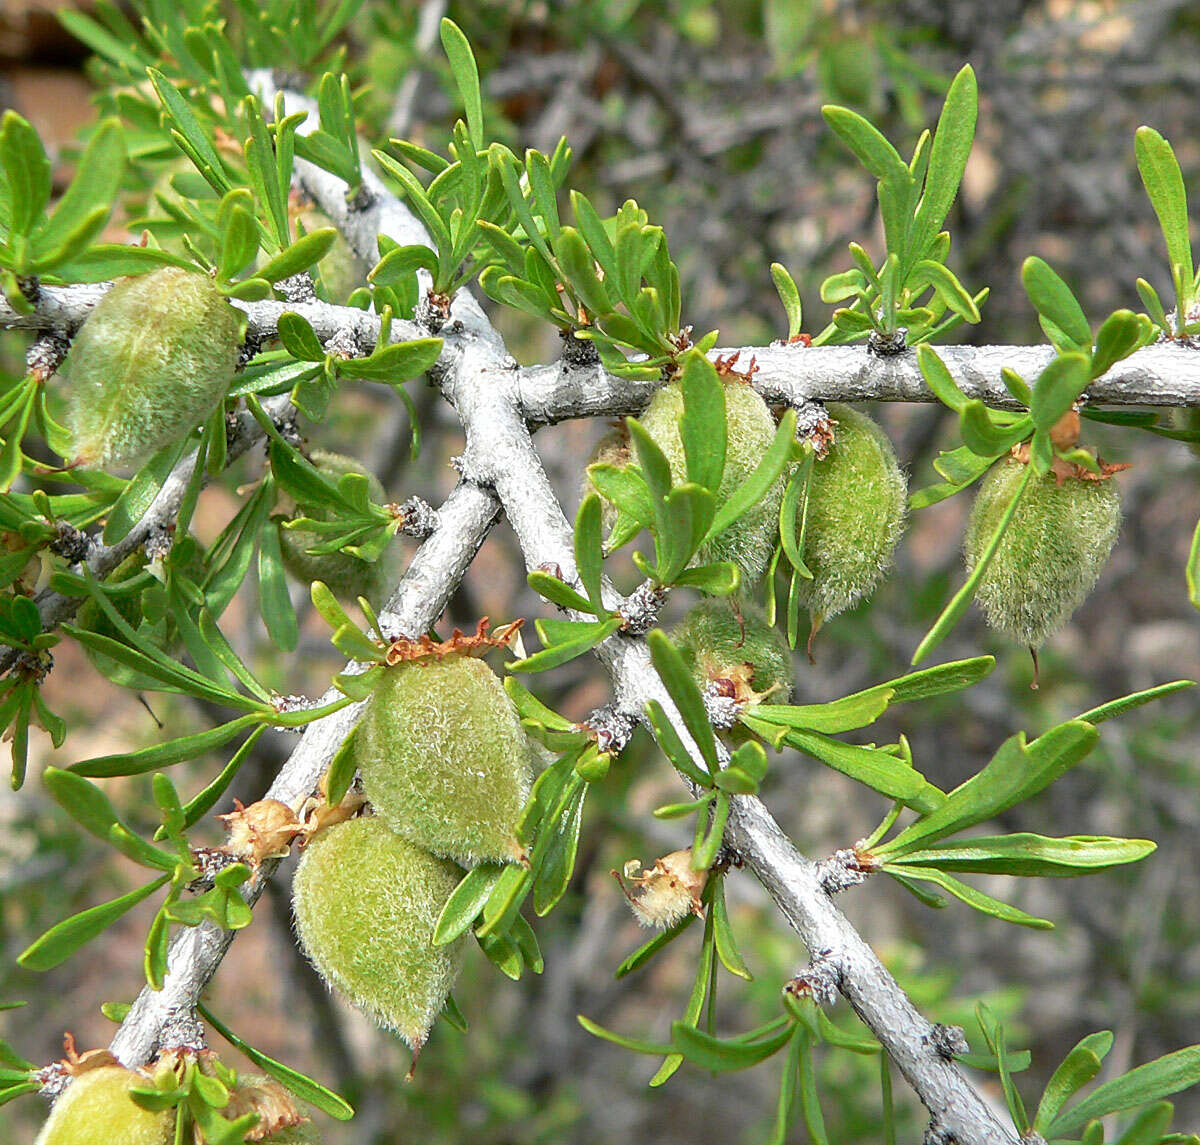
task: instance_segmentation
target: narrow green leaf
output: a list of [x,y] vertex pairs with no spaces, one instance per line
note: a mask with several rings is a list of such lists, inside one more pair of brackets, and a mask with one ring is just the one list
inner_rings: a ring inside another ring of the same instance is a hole
[[[1007,922],[1035,929],[1052,929],[1054,924],[1049,920],[1040,918],[994,898],[936,868],[905,864],[901,870],[908,878],[931,882],[978,911]],[[882,870],[891,873],[891,863],[883,864]]]
[[714,735],[700,691],[679,652],[662,631],[656,629],[648,635],[647,640],[653,664],[671,698],[679,710],[686,728],[700,752],[711,774],[715,776],[718,766]]
[[603,1027],[582,1015],[577,1015],[577,1020],[583,1028],[594,1036],[626,1048],[634,1052],[657,1056],[671,1054],[673,1047],[670,1043],[656,1043],[619,1034]]
[[900,277],[904,281],[916,261],[922,257],[939,232],[957,194],[973,142],[977,112],[977,84],[971,65],[965,65],[956,75],[949,88],[931,145],[924,191],[914,217],[909,249],[900,269]]
[[106,545],[114,545],[124,538],[146,513],[189,444],[187,437],[170,443],[154,454],[137,472],[110,510],[103,533],[103,540]]
[[468,872],[458,884],[443,908],[434,929],[433,945],[445,945],[454,941],[471,928],[491,895],[504,869],[501,865],[481,864]]
[[1113,1035],[1107,1031],[1100,1031],[1086,1036],[1077,1043],[1058,1066],[1046,1086],[1036,1112],[1033,1125],[1035,1131],[1044,1136],[1068,1099],[1099,1074],[1103,1058],[1113,1043]]
[[1080,715],[1075,718],[1096,725],[1118,716],[1164,696],[1195,686],[1197,682],[1188,680],[1177,680],[1107,702]]
[[960,315],[966,322],[975,323],[981,322],[981,315],[973,298],[957,278],[944,264],[926,259],[916,263],[915,271],[927,278],[940,298],[951,311]]
[[1022,266],[1021,276],[1023,285],[1039,315],[1050,322],[1065,335],[1075,349],[1090,353],[1092,346],[1091,328],[1079,303],[1063,279],[1042,259],[1031,255]]
[[718,490],[725,467],[726,439],[726,406],[723,388],[715,369],[704,355],[693,349],[685,355],[682,362],[681,384],[684,409],[679,421],[681,438],[685,454],[688,480],[714,493]]
[[440,38],[461,96],[463,100],[471,142],[478,152],[484,149],[483,115],[478,68],[467,37],[453,20],[443,17],[440,28]]
[[905,852],[895,862],[969,873],[987,873],[1031,877],[1071,877],[1086,874],[1141,860],[1157,848],[1151,840],[1092,836],[1047,837],[1027,832],[1001,836],[973,837],[962,844],[940,843],[930,848]]
[[1200,1082],[1200,1045],[1193,1045],[1149,1062],[1097,1087],[1089,1096],[1053,1120],[1047,1130],[1051,1138],[1062,1138],[1076,1131],[1090,1120],[1137,1107],[1163,1098]]
[[1040,429],[1050,430],[1060,418],[1069,411],[1091,379],[1090,360],[1087,355],[1072,353],[1058,356],[1047,365],[1033,385],[1030,410],[1034,426]]
[[672,1024],[672,1043],[689,1061],[714,1074],[736,1071],[750,1068],[772,1056],[785,1046],[792,1037],[793,1029],[790,1024],[767,1037],[755,1042],[719,1039],[683,1022],[677,1021]]
[[256,276],[272,283],[286,279],[305,271],[320,261],[329,251],[337,237],[338,233],[334,227],[314,230],[302,236],[255,271]]
[[601,614],[604,610],[602,599],[602,577],[603,555],[601,536],[602,520],[602,509],[600,499],[596,494],[588,494],[581,503],[576,517],[574,536],[574,553],[579,576],[591,605],[583,610]]
[[[1166,245],[1169,265],[1181,267],[1181,280],[1190,288],[1194,276],[1185,188],[1179,164],[1170,145],[1165,138],[1152,128],[1143,125],[1135,132],[1135,153],[1138,166],[1147,194],[1158,217]],[[1190,300],[1190,296],[1179,300],[1183,306]]]
[[57,924],[41,936],[18,956],[17,962],[27,970],[46,971],[62,963],[81,947],[96,937],[132,908],[166,884],[170,876],[164,874],[152,882],[110,901],[88,909]]
[[144,774],[189,759],[196,759],[222,746],[246,730],[263,723],[263,715],[254,711],[229,722],[196,734],[177,738],[136,751],[107,755],[84,760],[70,765],[69,772],[77,776],[99,778]]
[[802,306],[799,291],[792,277],[782,264],[773,261],[770,267],[771,276],[785,311],[788,323],[788,342],[795,340],[802,330]]

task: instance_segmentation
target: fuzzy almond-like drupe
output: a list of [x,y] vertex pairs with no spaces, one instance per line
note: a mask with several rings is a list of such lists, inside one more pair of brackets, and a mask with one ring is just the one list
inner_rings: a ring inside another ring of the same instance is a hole
[[[1059,477],[1052,473],[1039,477],[1031,475],[1012,520],[975,594],[991,626],[1034,650],[1063,625],[1096,584],[1116,540],[1121,518],[1119,493],[1115,480],[1091,480],[1073,476]],[[1014,459],[997,463],[982,483],[971,513],[964,544],[967,571],[971,572],[994,534],[1025,473],[1026,465]]]
[[[773,440],[777,426],[764,400],[737,375],[722,377],[726,409],[726,445],[725,467],[718,493],[718,501],[726,500],[759,464]],[[700,562],[730,561],[740,569],[743,587],[749,587],[764,574],[778,539],[778,516],[785,483],[782,475],[761,499],[701,550]],[[687,467],[679,421],[684,409],[682,383],[673,382],[658,390],[639,420],[670,463],[673,483],[686,481]]]
[[235,369],[244,325],[244,317],[227,302],[207,275],[167,266],[143,276],[121,280],[106,293],[76,335],[64,368],[70,387],[69,424],[74,440],[75,462],[81,466],[120,467],[139,462],[203,422],[221,402]]
[[713,687],[744,705],[760,702],[787,703],[793,687],[793,667],[792,654],[782,633],[767,622],[765,614],[755,606],[744,602],[736,612],[728,601],[715,599],[696,604],[672,633],[672,639],[702,690]]
[[873,592],[892,564],[894,550],[905,523],[907,484],[887,435],[872,419],[849,406],[836,403],[827,406],[833,425],[833,440],[824,456],[815,459],[808,490],[803,558],[813,576],[796,582],[800,603],[810,611],[816,624],[855,605]]
[[[328,538],[308,529],[284,528],[284,518],[277,518],[276,523],[283,562],[289,573],[304,584],[323,581],[340,600],[352,601],[361,595],[374,605],[380,605],[398,578],[398,556],[395,545],[389,545],[376,561],[369,562],[345,552],[313,553],[307,551]],[[366,477],[370,499],[379,504],[387,500],[379,479],[352,458],[331,451],[313,450],[311,456],[312,465],[334,482],[348,473]],[[326,521],[334,519],[334,510],[315,506],[303,514],[313,520]]]
[[464,865],[511,861],[521,856],[514,829],[532,785],[531,749],[515,708],[495,673],[481,660],[460,653],[404,662],[389,668],[373,693],[352,745],[368,799],[391,828],[409,840]]
[[82,1072],[58,1098],[34,1145],[98,1145],[118,1142],[122,1145],[167,1145],[174,1137],[175,1111],[149,1112],[135,1103],[129,1093],[131,1087],[152,1085],[148,1078],[118,1065],[108,1065]]
[[450,990],[461,964],[462,940],[446,946],[433,945],[434,928],[443,907],[463,874],[458,867],[399,837],[377,816],[341,822],[319,833],[307,844],[293,881],[293,906],[300,944],[324,978],[358,1008],[382,1026],[397,1033],[415,1052],[421,1048]]

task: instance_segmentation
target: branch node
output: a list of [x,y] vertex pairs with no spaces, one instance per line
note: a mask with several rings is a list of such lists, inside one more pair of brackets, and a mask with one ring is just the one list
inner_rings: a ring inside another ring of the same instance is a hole
[[611,703],[594,709],[584,721],[584,725],[595,734],[597,745],[602,752],[619,753],[626,745],[638,723],[635,717],[619,710]]
[[582,369],[597,366],[600,362],[600,357],[593,341],[589,339],[583,339],[575,337],[574,330],[567,328],[559,328],[559,334],[563,344],[561,359],[565,366],[575,369]]
[[859,885],[865,882],[870,872],[861,863],[857,852],[851,848],[836,850],[833,855],[817,864],[817,876],[824,891],[831,896],[851,887]]
[[163,560],[169,553],[173,545],[174,525],[155,525],[149,531],[143,545],[145,553],[150,563]]
[[263,336],[257,332],[248,330],[239,350],[235,371],[242,372],[260,352],[265,340]]
[[735,726],[745,706],[730,687],[730,682],[725,680],[710,680],[704,685],[703,696],[706,712],[710,721],[715,728],[726,729]]
[[368,209],[378,201],[372,189],[367,186],[365,182],[361,182],[353,195],[347,197],[347,209],[351,214],[360,213]]
[[94,545],[93,540],[83,531],[69,522],[60,520],[55,523],[55,538],[48,544],[51,551],[62,557],[71,564],[79,563],[86,559]]
[[55,332],[48,332],[42,334],[31,343],[26,352],[26,364],[29,374],[40,383],[46,382],[59,368],[70,350],[70,340],[63,334]]
[[958,1055],[968,1053],[970,1048],[962,1026],[935,1023],[929,1032],[922,1037],[922,1041],[933,1049],[938,1056],[949,1061]]
[[439,521],[437,511],[419,496],[412,496],[395,508],[401,523],[399,531],[408,536],[423,540],[433,534],[438,527]]
[[427,291],[418,304],[414,313],[415,322],[434,334],[439,333],[449,319],[452,299],[448,295]]
[[174,1006],[168,1009],[159,1031],[159,1046],[162,1051],[177,1050],[187,1053],[198,1053],[206,1049],[206,1042],[204,1030],[191,1005],[186,1006]]
[[923,1138],[923,1145],[958,1145],[958,1139],[950,1130],[938,1124],[936,1119],[932,1118]]
[[808,967],[800,971],[782,987],[784,992],[797,997],[809,996],[818,1005],[824,1007],[832,1006],[836,1002],[842,978],[841,968],[832,957],[832,950],[828,949],[819,952],[813,957]]
[[311,277],[306,271],[278,281],[274,286],[289,304],[300,304],[315,301],[316,295],[315,288]]
[[881,358],[894,356],[903,353],[908,349],[907,342],[907,327],[899,327],[895,332],[889,335],[873,330],[868,337],[866,345],[868,353]]
[[365,356],[368,348],[363,346],[358,330],[352,325],[341,326],[325,341],[324,346],[327,353],[338,359],[347,360]]
[[667,595],[667,590],[646,580],[626,597],[619,612],[622,619],[621,631],[633,636],[643,636],[653,629],[657,623],[660,611]]

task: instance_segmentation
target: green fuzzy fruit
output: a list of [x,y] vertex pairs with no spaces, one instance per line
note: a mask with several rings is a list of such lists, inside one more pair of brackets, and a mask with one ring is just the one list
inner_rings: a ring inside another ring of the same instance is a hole
[[463,940],[444,946],[433,945],[434,926],[463,873],[456,866],[397,836],[380,818],[370,817],[341,822],[317,834],[305,848],[293,881],[293,905],[300,944],[325,979],[378,1024],[399,1034],[415,1052],[422,1046],[443,1005],[461,965]]
[[[1068,477],[1060,483],[1052,473],[1039,478],[1033,473],[995,555],[979,583],[976,596],[991,626],[1035,649],[1062,626],[1095,585],[1117,538],[1120,524],[1120,495],[1114,480],[1091,481]],[[993,467],[981,486],[972,510],[964,544],[967,571],[971,572],[993,536],[1027,469],[1017,461],[1005,461]]]
[[[374,605],[381,604],[398,579],[398,553],[390,544],[376,561],[370,562],[342,552],[313,554],[305,551],[327,539],[312,530],[284,528],[284,519],[276,518],[276,524],[284,567],[297,579],[306,585],[321,580],[342,600],[352,601],[361,595]],[[358,474],[367,478],[369,497],[376,503],[386,502],[386,496],[379,480],[354,459],[341,454],[315,449],[311,455],[312,465],[334,481],[346,474]],[[335,512],[327,507],[314,507],[302,514],[314,520],[327,521],[335,518]]]
[[[796,579],[800,604],[811,612],[817,623],[846,610],[874,591],[892,563],[894,550],[905,523],[907,484],[887,435],[871,418],[844,404],[830,404],[827,411],[835,423],[835,438],[825,457],[815,460],[808,490],[803,557],[813,579]],[[797,533],[801,523],[798,509]]]
[[[725,469],[718,492],[718,501],[727,499],[757,466],[775,437],[776,424],[764,400],[748,385],[735,377],[722,379],[726,408],[727,439]],[[742,575],[743,587],[748,587],[764,574],[778,539],[778,514],[785,483],[782,475],[758,502],[699,552],[700,563],[729,561],[737,565]],[[668,459],[674,484],[686,481],[687,466],[679,423],[684,408],[681,384],[676,381],[658,390],[639,421]]]
[[742,621],[726,601],[710,600],[695,606],[672,633],[672,638],[701,689],[712,681],[745,679],[747,664],[751,673],[745,681],[755,693],[764,694],[766,702],[787,703],[794,685],[792,655],[782,634],[767,622],[765,614],[757,607],[744,603],[740,606]]
[[204,421],[220,403],[236,368],[244,321],[207,276],[169,266],[140,277],[123,279],[108,291],[77,333],[64,368],[71,385],[68,419],[73,436],[77,464],[87,466],[125,466],[143,459]]
[[416,844],[468,866],[483,862],[508,862],[521,855],[514,831],[532,784],[531,751],[517,712],[495,673],[482,660],[454,653],[443,658],[412,661],[390,668],[372,695],[352,745],[367,797],[391,828]]
[[98,1145],[111,1142],[123,1145],[167,1145],[174,1137],[175,1111],[150,1112],[135,1104],[129,1094],[130,1087],[152,1085],[147,1078],[117,1065],[110,1065],[90,1070],[78,1076],[57,1100],[34,1145]]

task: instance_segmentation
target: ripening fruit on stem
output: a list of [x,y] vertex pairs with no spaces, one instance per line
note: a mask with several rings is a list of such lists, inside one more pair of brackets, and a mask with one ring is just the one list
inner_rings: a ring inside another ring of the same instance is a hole
[[390,827],[403,837],[438,854],[469,866],[482,862],[509,862],[522,855],[514,830],[532,784],[531,750],[517,713],[500,680],[485,662],[457,652],[444,656],[408,661],[389,668],[371,697],[352,744],[367,798]]
[[143,1109],[134,1102],[129,1093],[130,1087],[152,1085],[146,1077],[117,1065],[109,1065],[89,1070],[79,1075],[57,1100],[34,1145],[97,1145],[101,1142],[119,1142],[123,1145],[167,1145],[174,1138],[175,1116],[174,1110],[154,1113]]
[[463,940],[444,946],[433,945],[433,927],[463,873],[454,865],[397,836],[379,817],[368,817],[341,822],[315,835],[305,848],[293,881],[293,905],[300,944],[325,979],[378,1024],[397,1033],[416,1052],[423,1045],[461,966]]
[[[283,562],[286,569],[303,584],[323,581],[338,598],[351,602],[361,595],[374,605],[380,605],[398,578],[397,553],[390,545],[376,561],[369,562],[347,553],[308,553],[308,549],[328,539],[312,530],[284,528],[284,518],[277,518],[276,523]],[[334,452],[314,450],[311,455],[312,465],[335,482],[345,474],[359,474],[367,478],[370,499],[377,503],[385,503],[386,497],[380,481],[352,458]],[[315,520],[325,521],[334,519],[334,510],[314,507],[304,514]]]
[[709,600],[696,605],[670,635],[701,688],[729,696],[743,706],[760,702],[787,703],[793,687],[792,655],[782,634],[767,622],[765,614],[755,606],[743,603],[738,613],[727,601]]
[[169,266],[143,276],[121,280],[101,300],[76,335],[64,369],[70,384],[69,424],[74,438],[75,464],[86,466],[123,466],[138,462],[195,427],[211,414],[222,399],[236,367],[245,322],[241,314],[228,303],[208,276]]
[[[727,442],[724,472],[718,494],[719,501],[728,498],[756,467],[773,440],[777,426],[765,401],[747,384],[735,375],[722,378],[726,407]],[[700,563],[730,561],[739,567],[743,588],[748,588],[764,574],[778,540],[778,515],[785,482],[781,475],[761,500],[701,550]],[[684,410],[681,384],[675,381],[658,390],[639,421],[668,459],[674,483],[686,481],[686,458],[678,421]]]
[[894,550],[904,526],[907,484],[887,435],[872,419],[847,405],[830,403],[827,411],[834,424],[834,439],[825,456],[814,459],[805,511],[803,503],[797,512],[797,534],[801,525],[800,513],[806,513],[803,558],[813,577],[796,582],[800,603],[812,613],[814,633],[824,620],[846,610],[874,591],[892,563]]
[[[1032,474],[996,553],[977,587],[977,598],[990,625],[1035,650],[1060,628],[1093,588],[1114,545],[1120,526],[1120,495],[1114,480],[1087,480],[1075,476],[1057,477],[1052,473],[1039,478]],[[964,544],[967,571],[971,572],[993,536],[1027,469],[1023,462],[1008,459],[994,466],[983,482],[972,509]]]

